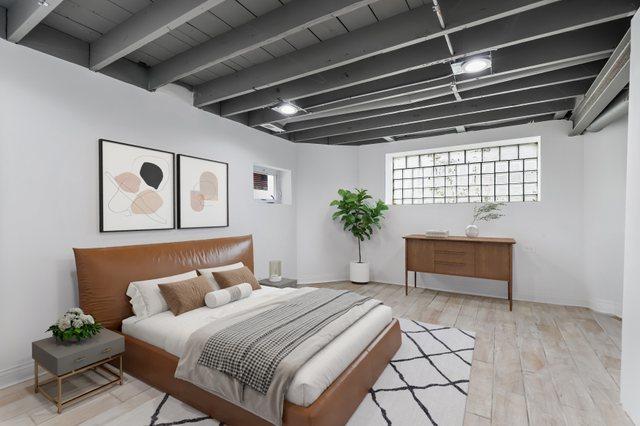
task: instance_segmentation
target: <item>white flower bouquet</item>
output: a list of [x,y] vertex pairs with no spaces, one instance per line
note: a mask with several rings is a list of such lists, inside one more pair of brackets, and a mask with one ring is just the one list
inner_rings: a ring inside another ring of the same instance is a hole
[[59,318],[57,322],[49,327],[46,331],[51,331],[54,336],[61,341],[75,340],[80,341],[87,339],[99,333],[102,328],[101,324],[95,322],[94,318],[90,315],[84,314],[81,308],[70,308],[63,316]]

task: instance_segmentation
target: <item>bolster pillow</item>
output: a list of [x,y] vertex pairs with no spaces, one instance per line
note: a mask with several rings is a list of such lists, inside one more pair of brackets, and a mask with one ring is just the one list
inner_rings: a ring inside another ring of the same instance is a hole
[[250,296],[252,292],[252,286],[248,283],[243,283],[222,289],[210,292],[205,295],[205,303],[209,308],[213,308],[221,306]]

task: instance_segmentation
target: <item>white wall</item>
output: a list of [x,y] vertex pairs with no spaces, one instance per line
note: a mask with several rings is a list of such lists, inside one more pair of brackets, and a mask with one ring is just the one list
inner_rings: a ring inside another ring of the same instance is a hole
[[585,133],[583,137],[584,153],[583,209],[584,219],[584,283],[587,291],[586,298],[593,301],[593,306],[601,311],[622,315],[622,290],[624,258],[624,215],[626,183],[627,117],[613,123],[598,133]]
[[297,151],[297,219],[298,279],[302,283],[343,280],[348,277],[348,266],[355,254],[355,240],[342,230],[338,222],[334,222],[331,218],[334,208],[329,206],[330,202],[338,197],[337,192],[340,188],[353,189],[357,184],[358,176],[357,169],[358,147],[341,147],[321,145],[300,144]]
[[631,31],[631,38],[632,48],[631,52],[630,99],[629,117],[633,117],[629,122],[628,132],[629,140],[627,151],[627,187],[625,233],[624,290],[622,341],[621,388],[621,397],[624,408],[636,424],[640,424],[640,286],[640,143],[640,122],[637,118],[640,114],[640,92],[635,90],[640,84],[640,19],[637,14],[632,20]]
[[[31,374],[30,341],[45,336],[44,330],[64,311],[76,303],[75,267],[71,248],[210,238],[231,235],[254,234],[256,275],[266,277],[269,259],[282,259],[286,275],[296,276],[296,219],[294,205],[268,205],[253,201],[252,174],[254,162],[294,170],[296,166],[295,148],[293,144],[193,108],[188,101],[167,93],[151,93],[26,48],[0,41],[0,196],[0,324],[2,340],[0,355],[0,386]],[[98,137],[229,162],[230,168],[230,227],[220,229],[160,231],[104,234],[98,233]],[[184,89],[174,87],[170,89],[184,95]]]
[[[531,136],[541,136],[541,201],[534,203],[510,203],[505,208],[506,216],[497,222],[480,224],[481,235],[512,237],[516,239],[514,269],[514,298],[518,299],[592,307],[601,311],[619,313],[621,304],[621,269],[622,231],[621,213],[624,205],[624,174],[610,169],[620,169],[624,164],[625,131],[623,123],[606,129],[597,135],[569,138],[570,123],[557,121],[474,132],[364,146],[359,149],[359,186],[367,188],[377,197],[385,199],[385,153],[510,139]],[[366,244],[365,252],[372,265],[372,280],[395,283],[404,283],[404,248],[402,235],[423,232],[427,229],[448,229],[452,235],[462,235],[472,216],[473,204],[444,205],[391,206],[384,228],[374,241]],[[417,284],[431,288],[506,297],[506,285],[502,282],[423,274]],[[585,261],[602,256],[611,263],[598,262],[585,270]],[[587,185],[594,185],[595,195]]]

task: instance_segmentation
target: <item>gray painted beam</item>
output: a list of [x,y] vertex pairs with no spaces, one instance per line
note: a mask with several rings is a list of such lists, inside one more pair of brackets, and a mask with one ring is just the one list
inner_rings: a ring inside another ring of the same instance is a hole
[[151,68],[149,86],[152,90],[158,87],[195,73],[222,62],[268,44],[285,37],[305,28],[325,21],[337,15],[344,14],[371,3],[376,0],[297,0],[286,4],[240,26],[217,36],[169,59]]
[[587,128],[602,112],[630,81],[630,73],[631,35],[629,30],[625,35],[587,93],[584,98],[576,107],[572,115],[573,129],[569,134],[573,136],[582,134]]
[[[609,57],[628,27],[628,20],[607,23],[522,44],[501,49],[493,53],[493,74],[468,78],[457,76],[464,91],[470,86],[474,88],[551,71]],[[329,105],[317,107],[307,105],[308,98],[304,98],[296,102],[307,108],[307,114],[284,119],[265,114],[263,110],[250,112],[250,123],[254,124],[262,118],[272,118],[280,123],[292,123],[314,119],[411,103],[443,95],[445,91],[439,87],[417,84],[412,86],[361,96],[353,99],[337,100]],[[364,92],[369,83],[353,86]],[[389,76],[386,80],[394,78]],[[330,95],[337,92],[326,93]]]
[[[542,114],[544,115],[533,116],[529,116],[525,118],[517,118],[465,126],[460,127],[464,127],[466,132],[484,130],[509,126],[513,126],[527,124],[531,124],[540,122],[549,121],[554,119],[554,114]],[[407,140],[411,140],[419,138],[426,138],[456,133],[458,132],[454,129],[448,129],[446,130],[435,130],[430,132],[420,133],[403,136],[397,136],[393,138],[396,141]],[[372,144],[385,143],[390,142],[382,138],[356,142],[354,143],[342,144],[345,146],[359,146]],[[315,141],[310,141],[310,143],[318,143]],[[326,139],[321,143],[326,144]]]
[[[394,87],[390,87],[393,83],[386,81],[391,79],[383,79],[371,82],[369,84],[357,86],[358,94],[340,102],[339,100],[334,104],[323,105],[331,110],[340,108],[343,101],[344,102],[364,103],[368,99],[372,97],[391,97],[393,92],[402,91],[416,91],[433,89],[447,87],[454,82],[449,65],[443,65],[439,64],[434,66],[399,75],[394,77],[400,77],[401,86],[398,88]],[[262,124],[276,122],[284,119],[288,120],[294,117],[285,117],[281,114],[270,109],[263,109],[249,112],[249,122],[251,126],[258,126]],[[316,108],[320,111],[323,111],[322,107],[314,106],[315,100],[308,101],[306,98],[295,102],[303,111],[300,115],[309,116],[313,115]],[[419,79],[418,84],[403,84],[403,82]],[[414,76],[407,80],[402,78],[405,75],[413,74],[416,73],[420,76]],[[376,81],[383,81],[383,85],[376,86]],[[381,87],[381,90],[375,90],[376,87]]]
[[20,41],[51,12],[63,1],[61,0],[47,0],[46,5],[40,4],[38,0],[16,0],[10,6],[7,12],[6,32],[7,36],[7,40],[16,43]]
[[[75,38],[67,34],[52,28],[41,23],[33,29],[19,44],[42,52],[66,61],[85,67],[89,67],[89,43]],[[146,89],[147,79],[148,81],[147,69],[127,59],[122,59],[115,62],[100,72],[127,83]]]
[[298,132],[291,135],[290,139],[294,141],[302,141],[365,131],[419,122],[489,110],[509,108],[515,106],[568,98],[584,94],[591,84],[591,80],[583,80],[542,87],[486,96],[479,96],[466,100],[426,107],[414,110],[365,119],[346,123]]
[[[378,123],[378,118],[383,116],[421,109],[431,106],[454,103],[456,99],[450,95],[444,96],[414,103],[379,109],[365,111],[289,124],[284,127],[287,132],[300,132],[293,136],[298,140],[328,136],[335,134],[347,133],[355,125],[360,125],[367,120],[372,120],[374,125]],[[468,100],[542,87],[556,85],[574,81],[589,80],[588,85],[595,77],[602,64],[598,62],[582,66],[578,66],[514,80],[474,89],[468,87],[460,92],[464,100]]]
[[7,12],[6,8],[0,6],[0,38],[5,39],[6,39],[7,34],[6,33],[6,20]]
[[99,70],[134,51],[223,2],[225,0],[157,0],[150,5],[133,15],[91,44],[90,69]]
[[[442,62],[449,58],[449,53],[441,39],[424,42],[299,79],[231,99],[222,103],[222,115],[227,116],[272,105],[280,99],[293,100],[378,79]],[[461,39],[461,45],[469,46],[473,51],[466,51],[455,43],[458,54],[464,55],[481,50],[486,51],[549,36],[578,28],[631,16],[636,10],[637,0],[613,0],[605,2],[598,0],[566,0],[480,26],[467,29],[459,33],[472,32],[474,40],[481,40],[483,43],[473,43],[467,35]],[[215,98],[206,96],[196,88],[195,105],[209,104]]]
[[501,121],[506,119],[531,117],[573,108],[573,99],[563,99],[548,102],[512,107],[504,109],[478,112],[465,115],[451,117],[373,130],[332,137],[326,139],[327,143],[332,144],[344,144],[386,137],[419,133],[432,130],[455,128],[457,126],[468,126],[483,123],[488,123]]
[[443,30],[431,6],[425,6],[405,12],[384,20],[335,37],[325,41],[237,72],[202,84],[196,88],[196,106],[227,99],[330,69],[379,54],[429,40],[435,39],[447,34],[547,4],[558,0],[497,0],[489,3],[473,1],[458,5],[447,13],[448,27]]

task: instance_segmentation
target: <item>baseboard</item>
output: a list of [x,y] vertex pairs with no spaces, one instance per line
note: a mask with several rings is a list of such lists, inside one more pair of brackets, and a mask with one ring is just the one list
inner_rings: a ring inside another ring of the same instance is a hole
[[[621,317],[622,313],[622,308],[621,304],[606,300],[600,299],[583,300],[575,299],[553,297],[519,293],[514,295],[514,300],[559,305],[585,307],[598,312],[610,315],[615,315]],[[429,289],[436,291],[442,291],[451,293],[472,295],[486,297],[499,297],[499,296],[485,292],[470,291],[460,292],[447,288],[429,287]],[[405,286],[401,283],[383,283],[386,284]],[[424,288],[419,286],[419,288]]]
[[306,285],[324,283],[347,281],[348,281],[348,277],[325,276],[326,277],[319,276],[321,277],[317,277],[298,279],[298,285]]
[[26,361],[13,367],[8,368],[0,371],[0,389],[8,387],[27,380],[33,377],[34,371],[34,366],[33,361]]

